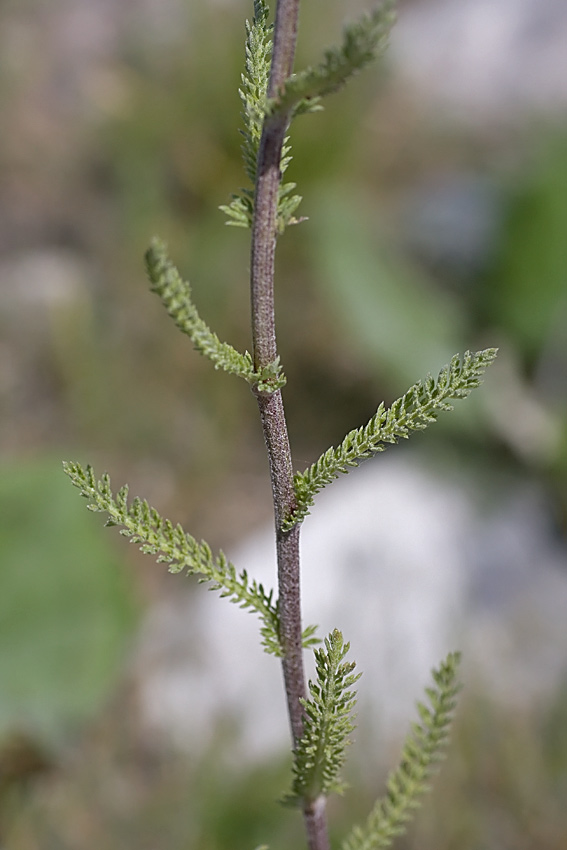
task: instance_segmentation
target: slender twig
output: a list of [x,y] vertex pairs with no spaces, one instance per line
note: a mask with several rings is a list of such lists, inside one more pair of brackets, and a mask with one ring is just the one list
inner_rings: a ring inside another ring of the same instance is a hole
[[[283,531],[283,523],[296,507],[290,447],[281,391],[270,394],[256,390],[269,461],[274,507],[277,549],[280,628],[280,638],[284,653],[282,661],[290,724],[294,746],[299,742],[303,731],[303,713],[300,700],[306,696],[305,678],[302,658],[299,545],[299,525],[288,531]],[[267,366],[277,358],[274,310],[274,277],[278,198],[281,177],[280,164],[282,147],[290,115],[280,114],[265,119],[258,155],[251,251],[251,306],[254,361],[256,370]],[[285,80],[292,72],[297,36],[299,0],[277,0],[274,40],[268,96],[276,97]],[[325,850],[329,847],[325,814],[325,800],[322,798],[305,809],[304,816],[310,850]]]

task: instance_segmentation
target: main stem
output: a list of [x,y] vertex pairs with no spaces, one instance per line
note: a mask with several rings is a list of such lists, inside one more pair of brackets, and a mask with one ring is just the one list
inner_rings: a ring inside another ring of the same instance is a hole
[[[300,699],[306,697],[305,677],[303,664],[300,586],[299,524],[290,531],[283,531],[282,524],[296,506],[290,445],[281,391],[272,393],[256,392],[270,469],[275,520],[278,572],[280,639],[284,653],[282,662],[289,717],[294,747],[303,733],[303,713]],[[274,277],[279,185],[281,181],[280,161],[283,143],[290,116],[277,114],[265,120],[259,149],[251,248],[251,304],[254,362],[257,370],[274,362],[277,356],[274,304]],[[277,0],[273,48],[268,96],[275,97],[292,70],[297,38],[299,0]],[[304,819],[310,850],[328,850],[329,842],[327,834],[324,797],[304,807]]]

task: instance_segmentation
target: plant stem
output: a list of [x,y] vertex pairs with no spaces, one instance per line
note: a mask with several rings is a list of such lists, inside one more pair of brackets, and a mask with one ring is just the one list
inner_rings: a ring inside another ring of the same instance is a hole
[[[276,531],[280,628],[280,638],[284,653],[282,662],[289,717],[294,747],[303,733],[303,712],[300,700],[306,696],[302,649],[302,631],[300,589],[299,525],[287,532],[282,530],[283,521],[296,507],[291,454],[281,390],[269,394],[257,390],[256,394],[269,461]],[[274,115],[265,121],[259,149],[251,248],[251,304],[254,363],[257,370],[273,362],[277,356],[274,308],[274,277],[279,188],[281,180],[280,162],[283,143],[289,120],[289,115]],[[286,79],[292,72],[297,36],[299,0],[277,0],[273,48],[268,96],[275,97]],[[304,816],[308,842],[310,850],[328,850],[329,844],[327,834],[324,797],[304,807]]]
[[[277,355],[274,315],[274,273],[277,226],[278,192],[281,180],[280,162],[283,143],[289,120],[288,114],[279,114],[265,120],[258,155],[251,253],[251,279],[252,325],[255,366],[257,370],[274,361]],[[292,70],[296,43],[299,0],[278,0],[274,33],[274,40],[268,93],[268,97],[275,97]]]
[[277,0],[272,59],[268,92],[268,97],[275,97],[286,79],[292,74],[297,38],[297,32],[300,0]]
[[302,655],[299,547],[299,524],[287,533],[281,530],[282,521],[295,504],[290,449],[281,394],[279,390],[271,395],[257,393],[257,397],[269,461],[274,505],[278,570],[278,584],[280,639],[284,653],[282,661],[289,716],[294,747],[300,739],[303,731],[302,707],[300,701],[306,694]]

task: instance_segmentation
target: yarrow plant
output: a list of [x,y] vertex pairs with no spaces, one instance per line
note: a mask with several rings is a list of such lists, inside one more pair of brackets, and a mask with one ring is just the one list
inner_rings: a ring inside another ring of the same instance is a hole
[[[304,220],[296,215],[301,199],[294,184],[282,182],[290,160],[289,127],[295,117],[322,109],[322,101],[382,53],[394,20],[393,1],[386,0],[371,12],[345,28],[341,44],[326,51],[320,64],[295,73],[293,67],[300,0],[277,0],[274,24],[269,22],[270,11],[265,0],[254,0],[254,17],[246,26],[245,68],[241,78],[243,161],[250,185],[237,192],[223,209],[229,224],[251,229],[251,299],[252,353],[242,353],[219,339],[197,312],[190,286],[175,268],[162,241],[154,238],[145,256],[150,284],[176,325],[215,367],[245,379],[257,400],[269,463],[273,497],[278,570],[278,590],[267,589],[211,548],[165,518],[139,497],[129,500],[127,485],[114,493],[107,474],[98,479],[91,467],[65,462],[65,472],[88,500],[89,509],[107,514],[106,525],[115,526],[146,553],[169,565],[169,571],[191,573],[227,598],[258,616],[263,649],[281,659],[292,738],[293,765],[289,791],[281,801],[302,810],[309,850],[329,850],[326,810],[327,796],[344,791],[341,770],[352,729],[358,674],[354,662],[344,660],[350,648],[337,628],[320,645],[314,626],[303,627],[301,617],[299,538],[301,526],[318,492],[365,459],[427,427],[457,399],[463,399],[480,384],[484,372],[496,356],[495,348],[454,357],[438,374],[419,381],[387,409],[382,403],[368,423],[348,433],[339,447],[331,447],[305,471],[293,471],[281,390],[286,381],[277,352],[274,311],[274,260],[277,240],[288,227]],[[457,691],[458,653],[451,653],[433,673],[433,685],[426,690],[427,703],[418,703],[418,716],[403,747],[400,763],[389,775],[384,796],[377,801],[364,824],[354,826],[343,842],[341,850],[373,850],[390,846],[418,805],[447,741]],[[306,686],[302,654],[314,647],[316,678]]]

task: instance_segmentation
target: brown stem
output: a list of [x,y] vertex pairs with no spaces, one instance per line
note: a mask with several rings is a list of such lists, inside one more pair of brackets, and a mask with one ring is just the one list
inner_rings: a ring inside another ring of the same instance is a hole
[[326,809],[326,798],[322,795],[304,808],[304,819],[310,850],[329,850],[330,847],[327,828]]
[[297,32],[300,0],[278,0],[276,10],[272,59],[268,89],[268,97],[275,97],[286,79],[292,74],[297,38]]
[[[300,586],[299,525],[287,532],[282,529],[283,521],[296,507],[290,446],[281,393],[279,390],[271,394],[256,391],[269,462],[274,506],[277,546],[280,638],[284,652],[282,662],[290,723],[294,747],[303,733],[303,713],[300,699],[306,696],[305,677],[303,664]],[[264,122],[258,157],[251,253],[251,304],[254,362],[257,371],[273,362],[277,356],[274,310],[274,277],[281,152],[290,116],[284,114],[272,116]],[[268,95],[274,98],[292,70],[297,36],[299,0],[277,0],[272,59]],[[329,850],[325,813],[325,798],[321,797],[316,801],[305,805],[304,818],[310,850]]]
[[271,395],[257,394],[263,430],[269,459],[276,527],[276,536],[278,571],[280,638],[284,652],[282,662],[290,723],[294,746],[300,740],[303,730],[302,708],[300,700],[306,696],[303,664],[300,588],[299,537],[299,524],[287,533],[281,530],[282,521],[295,504],[290,449],[281,393],[277,391]]
[[[280,163],[282,147],[289,119],[288,114],[278,114],[265,121],[259,148],[251,252],[251,295],[253,344],[256,369],[260,369],[275,360],[277,353],[274,314],[274,274],[277,221],[278,196],[281,179]],[[299,0],[277,0],[273,50],[268,91],[268,97],[275,97],[292,70],[297,36]]]

